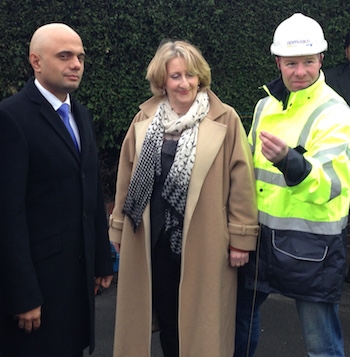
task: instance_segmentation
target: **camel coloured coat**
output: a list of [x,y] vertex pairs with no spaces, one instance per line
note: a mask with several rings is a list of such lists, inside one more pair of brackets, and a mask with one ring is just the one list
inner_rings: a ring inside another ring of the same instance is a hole
[[[195,162],[190,181],[184,220],[181,274],[179,289],[179,340],[181,357],[232,357],[234,349],[237,270],[229,265],[229,246],[244,250],[254,250],[258,231],[254,176],[251,155],[244,129],[235,110],[222,102],[209,90],[210,111],[200,124]],[[110,241],[121,244],[118,283],[114,357],[150,357],[152,325],[151,249],[149,204],[145,210],[142,221],[134,234],[128,218],[123,216],[122,211],[129,184],[138,159],[147,129],[152,120],[161,99],[153,97],[140,106],[140,112],[135,116],[123,143],[118,170],[115,207],[110,218]]]

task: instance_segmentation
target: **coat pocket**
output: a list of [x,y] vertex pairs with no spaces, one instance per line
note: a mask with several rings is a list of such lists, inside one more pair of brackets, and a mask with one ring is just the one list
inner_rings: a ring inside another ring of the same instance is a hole
[[62,243],[61,236],[57,234],[48,237],[32,246],[32,258],[35,263],[53,255],[57,253],[61,250]]
[[322,290],[325,282],[323,279],[324,275],[325,263],[330,249],[329,244],[332,239],[328,236],[313,235],[305,232],[301,234],[295,231],[272,231],[272,251],[271,264],[272,276],[270,280],[272,286],[282,293],[303,296],[318,295],[318,292],[322,294]]

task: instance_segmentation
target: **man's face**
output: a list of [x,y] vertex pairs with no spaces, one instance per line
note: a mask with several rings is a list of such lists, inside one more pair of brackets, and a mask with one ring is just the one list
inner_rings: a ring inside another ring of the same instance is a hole
[[317,80],[319,76],[319,72],[322,65],[323,54],[317,54],[315,55],[302,56],[290,57],[276,57],[276,61],[277,65],[281,72],[283,81],[287,89],[291,92],[295,92],[306,88],[313,84]]
[[43,86],[45,88],[61,100],[64,101],[67,94],[72,92],[78,88],[81,81],[84,69],[84,65],[85,55],[82,43],[80,38],[76,33],[63,31],[51,35],[49,40],[45,41],[39,54],[37,54],[37,66],[35,69],[36,77]]

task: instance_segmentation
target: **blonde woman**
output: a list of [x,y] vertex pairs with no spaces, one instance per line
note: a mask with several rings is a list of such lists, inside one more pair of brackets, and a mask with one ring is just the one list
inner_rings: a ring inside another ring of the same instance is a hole
[[127,133],[122,147],[117,180],[115,207],[110,219],[110,239],[120,252],[114,357],[131,357],[149,356],[152,328],[152,318],[157,317],[159,323],[161,344],[165,357],[189,356],[214,357],[233,357],[234,345],[237,267],[244,265],[248,260],[248,251],[255,248],[257,232],[257,214],[253,171],[250,151],[244,129],[238,116],[233,108],[221,102],[210,89],[211,77],[209,65],[195,46],[183,41],[167,41],[160,45],[149,65],[146,78],[150,83],[154,96],[142,104]]

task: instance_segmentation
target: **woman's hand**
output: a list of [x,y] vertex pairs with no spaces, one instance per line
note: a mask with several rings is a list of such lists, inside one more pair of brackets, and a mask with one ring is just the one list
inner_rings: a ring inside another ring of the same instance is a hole
[[118,254],[120,254],[120,245],[122,244],[118,243],[111,242],[111,243]]
[[249,260],[249,252],[236,249],[232,247],[230,247],[230,263],[232,267],[240,267],[245,265]]

